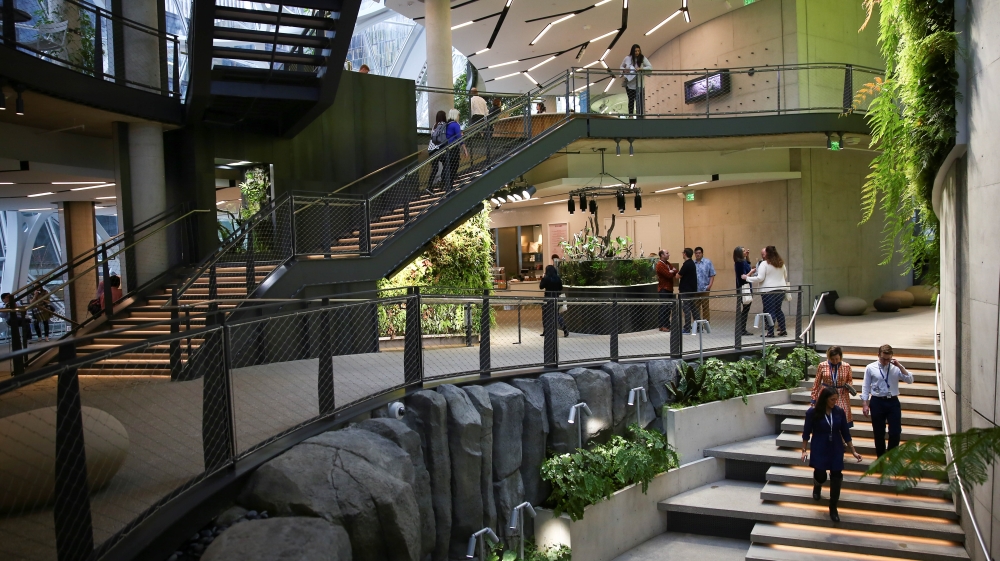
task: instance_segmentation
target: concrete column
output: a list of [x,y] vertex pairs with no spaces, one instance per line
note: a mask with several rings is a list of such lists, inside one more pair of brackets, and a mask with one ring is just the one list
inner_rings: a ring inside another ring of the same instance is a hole
[[[130,81],[150,88],[159,89],[161,84],[160,79],[160,71],[159,40],[157,36],[145,31],[141,31],[125,25],[123,30],[125,49],[125,65],[126,79]],[[122,3],[122,14],[124,18],[140,23],[154,29],[159,29],[158,6],[157,0],[127,0]]]
[[[62,239],[62,258],[64,262],[94,247],[97,243],[96,234],[94,202],[88,201],[59,202],[58,210],[60,222],[60,232]],[[87,305],[96,296],[98,271],[84,272],[95,263],[86,261],[70,271],[70,278],[77,278],[64,293],[66,300],[66,308],[70,318],[76,322],[81,322],[88,317]]]
[[[427,72],[427,87],[450,88],[454,86],[452,70],[452,42],[450,0],[426,0],[425,7],[425,20]],[[433,126],[437,111],[442,110],[447,111],[454,107],[454,97],[450,94],[429,94],[428,99],[429,125]]]
[[[130,194],[127,198],[119,197],[119,206],[130,205],[130,223],[126,227],[130,229],[167,210],[167,198],[165,176],[163,134],[162,126],[157,123],[128,123],[128,148],[129,184],[119,186],[123,190],[127,188]],[[167,232],[164,230],[144,239],[132,239],[138,243],[134,251],[127,254],[134,259],[134,268],[127,269],[135,272],[137,279],[130,279],[127,285],[130,290],[143,284],[166,270],[170,266]],[[144,232],[140,238],[148,234]]]

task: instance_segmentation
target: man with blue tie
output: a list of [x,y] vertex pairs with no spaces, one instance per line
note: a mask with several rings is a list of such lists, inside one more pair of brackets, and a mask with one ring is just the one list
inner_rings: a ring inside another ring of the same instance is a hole
[[[865,371],[862,391],[863,415],[871,417],[877,458],[881,457],[885,452],[898,446],[901,432],[901,408],[899,400],[899,380],[913,384],[913,377],[901,363],[893,357],[893,348],[889,345],[882,345],[879,349],[878,360],[868,365]],[[885,442],[885,430],[887,422],[889,429],[889,441],[887,449]]]

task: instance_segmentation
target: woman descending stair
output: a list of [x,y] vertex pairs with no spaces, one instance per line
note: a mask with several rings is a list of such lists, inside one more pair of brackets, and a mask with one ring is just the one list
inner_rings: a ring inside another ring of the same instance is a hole
[[806,412],[802,439],[803,443],[802,461],[814,469],[813,499],[820,502],[822,487],[830,471],[829,514],[832,522],[840,522],[837,506],[839,499],[843,477],[845,445],[856,460],[861,463],[862,457],[854,448],[846,414],[837,404],[839,397],[837,392],[830,388],[823,388],[815,405]]
[[[879,478],[862,476],[876,457],[876,430],[860,396],[851,394],[846,405],[853,414],[854,427],[845,435],[846,408],[843,416],[835,414],[838,395],[825,386],[827,405],[817,418],[811,402],[815,380],[810,375],[791,396],[790,403],[765,408],[781,428],[779,436],[769,435],[706,449],[704,455],[725,460],[726,478],[659,502],[659,510],[666,511],[668,531],[681,531],[751,540],[745,559],[753,561],[815,561],[894,559],[933,561],[970,559],[964,545],[966,538],[943,471],[928,471],[915,487],[900,492],[893,483],[882,483]],[[890,385],[899,404],[899,441],[940,433],[942,423],[934,360],[928,351],[908,350],[895,354],[900,374],[910,375],[913,383]],[[847,438],[863,459],[859,462],[838,455],[842,469],[839,498],[834,491],[833,476],[829,495],[815,498],[816,468],[837,469],[836,460],[821,466],[816,457],[817,445],[824,440],[832,448]],[[878,348],[865,348],[843,353],[843,364],[860,365],[877,364]],[[850,382],[853,392],[860,394],[865,366],[854,366]],[[810,440],[813,451],[808,464],[803,461],[803,440]],[[830,443],[830,423],[838,430]],[[844,372],[838,372],[838,385],[844,384]],[[822,404],[825,399],[820,395],[815,403]],[[824,376],[819,385],[832,381]]]

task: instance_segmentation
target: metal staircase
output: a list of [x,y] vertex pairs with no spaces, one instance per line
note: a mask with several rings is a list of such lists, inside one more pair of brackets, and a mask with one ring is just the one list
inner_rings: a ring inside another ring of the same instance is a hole
[[295,136],[333,103],[360,5],[361,0],[299,0],[271,4],[218,0],[213,3],[196,3],[194,13],[190,87],[187,101],[189,123],[204,122],[246,128],[290,137]]

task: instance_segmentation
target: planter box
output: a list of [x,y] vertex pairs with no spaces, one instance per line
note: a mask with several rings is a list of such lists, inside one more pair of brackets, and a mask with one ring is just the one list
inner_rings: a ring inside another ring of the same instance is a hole
[[773,416],[765,414],[765,408],[791,402],[791,390],[779,390],[748,396],[746,405],[740,397],[679,409],[664,408],[665,432],[669,444],[676,448],[682,465],[702,458],[704,449],[776,433],[777,427]]
[[641,485],[630,486],[614,493],[610,499],[585,508],[583,519],[573,522],[566,513],[554,518],[552,510],[538,508],[534,522],[536,543],[541,547],[561,544],[572,548],[572,561],[609,561],[667,530],[667,513],[658,510],[657,503],[670,497],[725,478],[725,460],[714,458],[704,458],[656,476],[650,483],[646,494],[642,493]]

